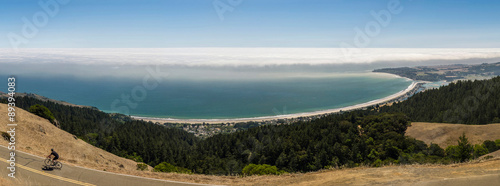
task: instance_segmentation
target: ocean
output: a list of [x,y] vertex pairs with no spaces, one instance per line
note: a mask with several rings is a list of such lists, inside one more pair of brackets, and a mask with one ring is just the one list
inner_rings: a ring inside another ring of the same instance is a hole
[[[300,113],[331,109],[354,105],[385,97],[405,89],[413,82],[407,79],[387,74],[364,72],[362,73],[338,73],[332,76],[308,77],[287,77],[283,78],[234,80],[230,78],[224,79],[199,80],[185,79],[166,79],[153,88],[146,89],[141,78],[93,78],[89,79],[67,76],[43,76],[39,77],[25,76],[17,76],[17,92],[35,93],[53,99],[69,102],[74,104],[94,106],[103,111],[113,113],[115,112],[134,116],[181,119],[225,119],[258,117]],[[7,91],[2,87],[2,91]]]

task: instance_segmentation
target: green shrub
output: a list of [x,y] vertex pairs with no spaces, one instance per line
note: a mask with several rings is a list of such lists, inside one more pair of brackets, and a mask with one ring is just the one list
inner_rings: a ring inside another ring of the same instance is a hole
[[284,171],[278,171],[278,168],[275,166],[273,166],[265,164],[259,165],[254,164],[250,164],[246,166],[245,166],[242,171],[242,174],[249,176],[252,175],[262,175],[273,174],[277,175],[285,173]]
[[493,158],[493,156],[489,155],[487,156],[486,157],[485,155],[484,160],[487,160]]
[[10,136],[7,132],[3,132],[2,130],[1,135],[4,140],[5,140],[10,142]]
[[445,153],[447,157],[454,161],[459,161],[460,158],[458,152],[458,146],[454,145],[452,145],[448,146],[445,150]]
[[163,162],[154,167],[154,171],[159,172],[170,172],[185,173],[190,174],[192,173],[191,170],[182,167],[178,167],[170,164],[170,163]]
[[483,155],[488,154],[488,149],[483,145],[478,144],[474,145],[474,150],[473,152],[474,158],[477,158]]
[[29,108],[29,112],[30,112],[43,118],[47,119],[51,122],[54,122],[55,119],[51,111],[46,107],[42,105],[36,104],[37,105],[33,105]]
[[376,160],[372,163],[373,168],[374,167],[378,167],[382,166],[382,160],[378,159]]
[[146,164],[142,163],[138,163],[137,166],[137,170],[139,170],[143,171],[147,169],[148,167]]
[[133,155],[129,155],[125,156],[125,158],[133,160],[137,162],[143,162],[143,158],[140,156],[136,154],[138,153],[134,152],[133,151]]
[[495,142],[490,140],[487,140],[483,142],[483,145],[488,149],[488,153],[489,151],[490,153],[495,151],[498,150],[499,147],[497,146]]
[[429,148],[429,155],[439,156],[440,157],[444,157],[445,155],[445,153],[444,149],[442,149],[439,145],[435,144],[432,144],[432,142]]
[[495,140],[495,142],[498,148],[500,148],[500,139],[496,139],[498,140]]
[[410,158],[410,162],[415,163],[423,164],[427,162],[427,157],[424,153],[420,152],[419,153],[413,154]]

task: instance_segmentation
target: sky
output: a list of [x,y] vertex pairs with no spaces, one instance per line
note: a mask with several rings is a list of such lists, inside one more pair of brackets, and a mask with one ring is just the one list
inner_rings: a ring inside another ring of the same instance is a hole
[[[190,47],[234,47],[335,48],[349,47],[366,48],[500,48],[500,21],[500,1],[494,0],[372,0],[38,0],[1,0],[0,5],[0,48],[167,48]],[[386,16],[373,17],[373,13],[380,15],[389,15],[390,19]]]

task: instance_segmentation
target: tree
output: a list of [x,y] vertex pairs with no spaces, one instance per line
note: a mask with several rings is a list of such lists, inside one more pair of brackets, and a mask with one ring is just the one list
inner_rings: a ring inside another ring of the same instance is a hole
[[53,123],[55,119],[52,112],[46,107],[42,105],[37,104],[35,105],[34,105],[29,108],[29,112],[30,112],[43,118],[47,119],[52,123]]
[[466,134],[464,133],[459,137],[458,144],[458,157],[460,162],[464,162],[470,159],[471,159],[472,155],[473,149],[472,145],[468,142],[468,138],[464,135]]

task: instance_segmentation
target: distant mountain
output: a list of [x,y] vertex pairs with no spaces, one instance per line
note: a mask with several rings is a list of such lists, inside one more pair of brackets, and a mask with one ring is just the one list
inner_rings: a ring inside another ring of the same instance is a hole
[[482,76],[489,77],[496,76],[500,75],[500,62],[496,63],[485,63],[478,65],[468,65],[458,64],[452,65],[430,66],[409,67],[391,68],[386,68],[373,70],[373,72],[380,72],[393,74],[397,75],[415,80],[430,81],[440,81],[442,80],[451,81],[459,79],[467,79],[467,76]]
[[[48,101],[59,104],[64,105],[76,107],[89,108],[98,110],[98,108],[90,106],[78,105],[70,103],[63,101],[51,99],[37,94],[29,93],[15,93],[15,96],[22,97],[28,97],[37,99],[43,101]],[[0,99],[4,99],[10,96],[6,93],[0,91]]]

